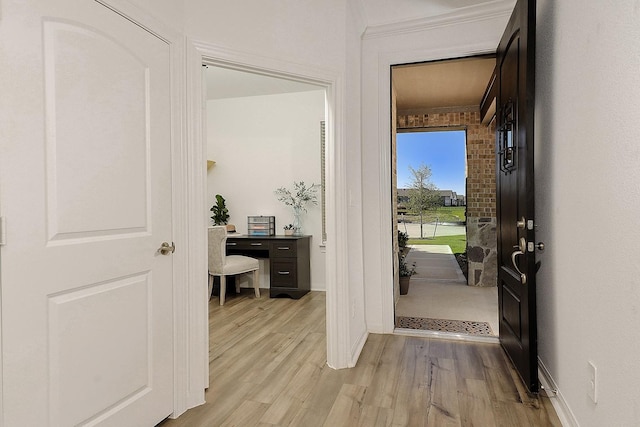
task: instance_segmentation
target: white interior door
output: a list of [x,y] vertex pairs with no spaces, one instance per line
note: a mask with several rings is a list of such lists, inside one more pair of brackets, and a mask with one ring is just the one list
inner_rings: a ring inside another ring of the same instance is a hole
[[1,88],[0,114],[3,118],[0,160],[0,214],[6,218],[6,245],[1,248],[3,401],[4,421],[6,426],[153,425],[173,411],[172,256],[158,253],[162,241],[172,242],[170,50],[167,43],[105,6],[91,0],[3,1],[0,12]]

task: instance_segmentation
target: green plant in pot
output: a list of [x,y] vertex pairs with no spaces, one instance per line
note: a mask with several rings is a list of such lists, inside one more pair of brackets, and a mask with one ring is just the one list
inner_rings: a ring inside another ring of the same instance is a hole
[[410,277],[416,273],[415,268],[416,264],[414,262],[410,268],[406,261],[406,256],[399,256],[399,273],[400,291],[400,295],[405,295],[409,292]]
[[223,196],[219,194],[215,195],[216,200],[216,204],[212,206],[210,210],[213,214],[211,217],[215,226],[226,225],[228,231],[235,231],[235,226],[227,225],[228,222],[229,216],[229,212],[226,206],[226,202]]
[[397,230],[398,235],[398,239],[399,251],[401,256],[406,256],[410,250],[410,249],[407,245],[409,238],[409,237],[408,233]]

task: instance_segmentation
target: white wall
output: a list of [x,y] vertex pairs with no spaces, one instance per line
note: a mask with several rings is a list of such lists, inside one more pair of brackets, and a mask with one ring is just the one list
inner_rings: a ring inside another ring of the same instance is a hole
[[[359,164],[361,122],[358,120],[361,100],[358,96],[360,76],[358,65],[360,61],[359,34],[353,35],[354,20],[347,3],[360,3],[352,0],[284,0],[276,2],[252,1],[193,0],[185,3],[184,22],[185,33],[189,40],[213,47],[207,48],[213,58],[232,59],[255,68],[285,74],[317,77],[321,81],[330,83],[329,100],[328,134],[333,138],[333,143],[327,153],[330,158],[328,182],[328,217],[334,220],[327,223],[329,238],[327,245],[327,354],[329,366],[344,367],[354,363],[365,340],[363,293],[361,195]],[[348,323],[356,326],[348,330],[343,326]],[[347,97],[347,87],[351,96]]]
[[398,31],[395,27],[387,33],[372,32],[365,35],[362,57],[362,148],[364,256],[366,315],[369,332],[390,333],[394,328],[393,266],[392,237],[395,229],[392,225],[391,188],[390,107],[390,65],[466,56],[494,52],[510,15],[513,5],[506,1],[501,14],[492,9],[485,15],[482,8],[442,21],[425,22],[422,28],[415,28],[410,31]]
[[[272,215],[276,217],[276,234],[284,234],[282,227],[293,222],[292,210],[277,200],[274,190],[280,187],[292,188],[293,181],[303,181],[307,184],[321,183],[320,145],[320,122],[325,120],[325,90],[316,91],[207,101],[207,130],[209,159],[217,162],[208,172],[207,207],[215,205],[215,195],[220,194],[225,198],[230,214],[229,224],[234,224],[240,234],[247,234],[247,216],[262,215]],[[325,290],[325,254],[320,245],[322,228],[321,219],[320,192],[318,187],[318,205],[308,205],[306,214],[302,215],[303,233],[311,235],[311,290]],[[267,287],[269,280],[268,262],[261,260],[261,287]]]
[[[131,3],[135,5],[146,13],[169,27],[175,31],[181,32],[183,27],[183,0],[127,0]],[[117,4],[120,0],[110,0],[112,3]]]
[[344,66],[345,42],[345,0],[309,0],[305,1],[293,0],[266,1],[248,0],[231,1],[225,0],[192,0],[185,2],[185,27],[187,35],[194,39],[203,41],[268,58],[277,58],[307,65],[315,64],[323,68],[342,70]]
[[[542,265],[537,277],[538,293],[539,356],[555,380],[564,400],[581,426],[637,426],[640,421],[640,400],[638,392],[640,381],[640,261],[640,232],[637,227],[640,210],[640,120],[636,119],[640,111],[640,2],[630,0],[606,2],[575,0],[538,0],[536,91],[536,209],[539,241],[544,241],[547,249],[539,255]],[[587,396],[587,361],[592,361],[598,368],[598,404],[593,404]]]

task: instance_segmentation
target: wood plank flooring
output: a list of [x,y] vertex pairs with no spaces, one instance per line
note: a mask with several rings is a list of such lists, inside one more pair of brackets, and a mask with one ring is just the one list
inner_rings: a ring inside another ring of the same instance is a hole
[[326,365],[325,296],[323,292],[311,292],[299,300],[267,298],[254,298],[250,289],[244,290],[240,296],[231,296],[221,308],[216,297],[210,301],[210,388],[206,394],[206,404],[188,411],[177,419],[163,421],[161,427],[234,426],[331,426],[482,426],[561,426],[548,398],[528,396],[499,345],[471,343],[394,335],[370,335],[356,367],[351,369],[333,370]]

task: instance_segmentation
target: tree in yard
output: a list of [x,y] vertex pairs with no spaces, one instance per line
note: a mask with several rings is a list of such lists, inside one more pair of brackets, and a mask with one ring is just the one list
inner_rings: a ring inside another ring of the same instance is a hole
[[423,217],[425,212],[429,210],[437,210],[441,203],[440,195],[436,186],[430,181],[431,173],[430,167],[422,163],[416,170],[411,166],[408,167],[412,177],[409,192],[409,204],[410,208],[414,213],[418,213],[420,217],[420,238],[424,238],[423,233]]

